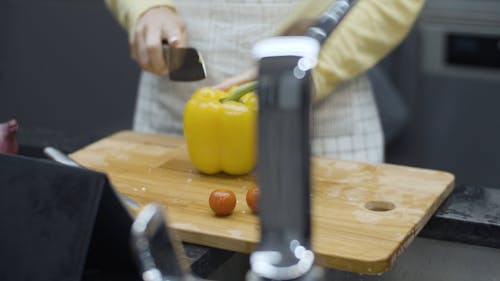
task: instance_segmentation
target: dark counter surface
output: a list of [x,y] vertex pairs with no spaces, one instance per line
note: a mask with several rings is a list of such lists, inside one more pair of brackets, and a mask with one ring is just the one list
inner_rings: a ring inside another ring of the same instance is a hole
[[470,185],[462,185],[458,184],[455,188],[453,192],[438,210],[424,228],[420,234],[421,236],[431,238],[497,248],[500,248],[500,188],[494,188]]

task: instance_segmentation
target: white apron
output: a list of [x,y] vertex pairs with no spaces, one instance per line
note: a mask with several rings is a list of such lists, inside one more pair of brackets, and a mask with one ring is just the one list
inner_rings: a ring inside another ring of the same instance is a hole
[[[207,72],[207,79],[197,82],[172,82],[167,77],[158,76],[144,71],[141,76],[134,120],[134,129],[139,131],[180,135],[183,131],[182,127],[183,109],[188,99],[198,87],[215,85],[227,78],[247,70],[254,62],[251,56],[251,49],[256,42],[273,34],[275,28],[296,6],[301,0],[179,0],[174,2],[178,12],[187,24],[189,44],[200,51],[206,64]],[[360,76],[342,85],[324,101],[314,105],[313,112],[312,153],[316,155],[375,162],[383,162],[383,136],[379,118],[369,81],[365,76]]]

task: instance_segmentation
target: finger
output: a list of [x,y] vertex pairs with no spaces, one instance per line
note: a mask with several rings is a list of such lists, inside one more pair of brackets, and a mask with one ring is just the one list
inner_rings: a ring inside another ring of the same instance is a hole
[[283,32],[283,35],[290,36],[297,35],[301,35],[305,34],[308,28],[313,25],[316,21],[317,20],[311,19],[302,19],[295,22],[290,26]]
[[150,70],[151,68],[149,65],[149,56],[147,47],[146,43],[146,39],[147,27],[143,27],[145,28],[140,29],[140,31],[137,35],[136,41],[137,59],[139,64],[142,68],[146,70]]
[[219,84],[214,86],[214,88],[226,91],[233,87],[233,86],[237,86],[256,79],[256,71],[255,69],[251,69],[241,74],[227,79],[223,81]]
[[232,87],[240,84],[243,83],[239,77],[232,77],[223,81],[219,84],[214,86],[213,88],[221,90],[226,91],[232,88]]
[[150,28],[147,30],[145,42],[148,54],[148,67],[152,69],[153,72],[160,74],[166,72],[166,67],[163,55],[162,45],[161,30],[160,28]]
[[177,47],[186,47],[188,44],[188,36],[187,29],[185,27],[181,27],[181,36],[178,42]]
[[162,34],[164,39],[166,39],[169,45],[173,47],[183,47],[187,46],[187,33],[184,26],[183,25],[173,24],[171,25],[164,25],[162,29]]
[[[187,46],[187,34],[182,26],[176,25],[171,25],[165,24],[163,27],[163,38],[165,38],[170,46],[174,48],[179,47],[183,47]],[[170,70],[171,71],[177,69],[181,65],[183,60],[182,53],[177,53],[177,56],[171,57],[167,62],[166,71]]]
[[138,41],[141,35],[140,35],[142,31],[139,29],[142,29],[138,27],[134,32],[131,39],[130,44],[131,55],[132,59],[136,61],[139,65],[138,48]]

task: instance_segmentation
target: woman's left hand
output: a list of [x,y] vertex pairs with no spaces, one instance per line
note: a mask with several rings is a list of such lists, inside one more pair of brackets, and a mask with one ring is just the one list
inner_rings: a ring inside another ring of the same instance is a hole
[[[215,88],[226,91],[233,87],[233,86],[237,86],[257,79],[257,71],[255,67],[254,67],[238,75],[226,79],[219,84],[213,87]],[[315,23],[315,19],[303,19],[296,22],[284,31],[282,35],[288,36],[299,35],[303,35],[310,26]]]
[[234,86],[237,86],[257,79],[257,72],[256,68],[252,68],[240,74],[226,79],[217,85],[213,87],[217,89],[226,91],[230,89]]

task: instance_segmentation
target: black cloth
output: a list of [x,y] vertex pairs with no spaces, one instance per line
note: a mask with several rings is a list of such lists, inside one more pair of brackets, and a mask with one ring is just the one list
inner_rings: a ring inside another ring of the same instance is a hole
[[133,219],[119,200],[115,191],[104,174],[84,169],[65,166],[46,160],[0,154],[0,280],[99,280],[99,276],[113,276],[113,272],[121,275],[121,280],[138,280],[138,274],[131,254],[129,242],[130,229]]

